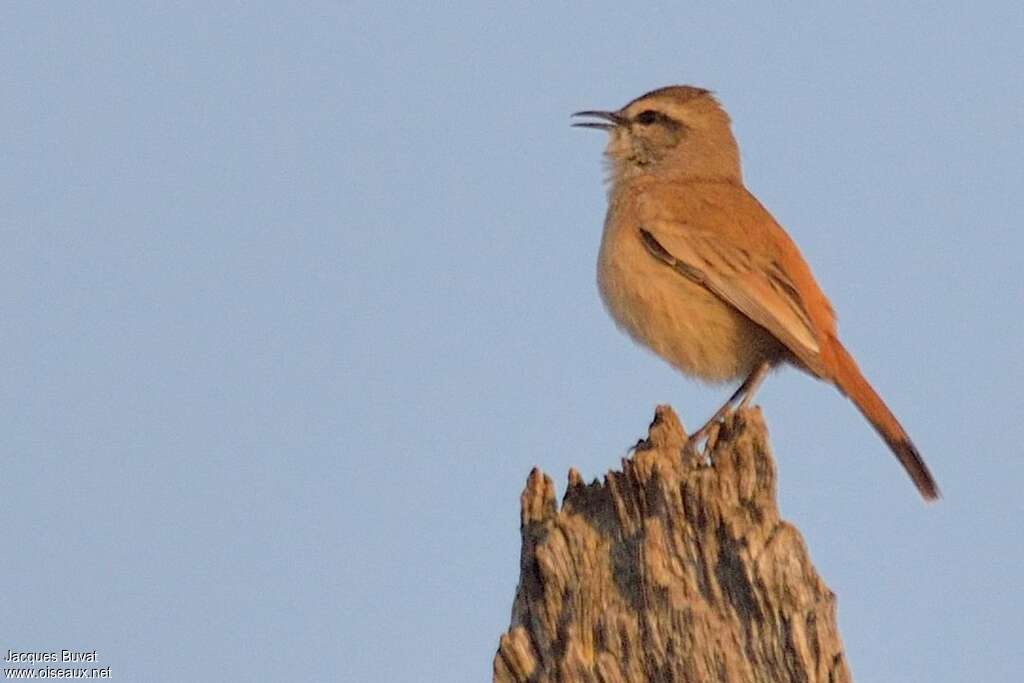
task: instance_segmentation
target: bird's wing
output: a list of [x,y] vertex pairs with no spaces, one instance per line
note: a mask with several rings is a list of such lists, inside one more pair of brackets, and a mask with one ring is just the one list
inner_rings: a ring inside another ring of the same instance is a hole
[[685,277],[701,284],[776,337],[815,375],[824,376],[821,358],[822,335],[835,332],[831,308],[792,241],[761,206],[741,188],[737,187],[750,201],[724,203],[730,210],[719,209],[720,203],[703,203],[698,213],[687,211],[689,202],[676,203],[676,211],[666,211],[663,203],[653,216],[643,217],[637,233],[650,254]]

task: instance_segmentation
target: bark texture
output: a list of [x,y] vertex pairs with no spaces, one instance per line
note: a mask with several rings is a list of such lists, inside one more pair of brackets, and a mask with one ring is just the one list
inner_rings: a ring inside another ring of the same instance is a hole
[[521,571],[509,631],[502,636],[494,662],[494,681],[500,683],[599,682],[850,682],[835,618],[835,597],[814,570],[799,532],[779,517],[775,496],[775,469],[759,409],[737,412],[725,421],[710,452],[710,464],[680,457],[685,434],[671,407],[661,406],[638,450],[602,482],[584,483],[573,469],[559,511],[551,478],[534,469],[521,496]]

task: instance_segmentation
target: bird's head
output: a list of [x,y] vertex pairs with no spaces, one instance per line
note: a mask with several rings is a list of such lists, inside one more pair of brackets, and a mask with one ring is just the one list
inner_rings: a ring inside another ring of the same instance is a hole
[[603,130],[611,134],[606,151],[614,180],[645,173],[699,177],[740,181],[740,168],[738,148],[731,131],[729,117],[710,91],[692,86],[670,86],[655,90],[633,100],[617,111],[587,110],[572,115],[596,120],[575,122],[573,126]]

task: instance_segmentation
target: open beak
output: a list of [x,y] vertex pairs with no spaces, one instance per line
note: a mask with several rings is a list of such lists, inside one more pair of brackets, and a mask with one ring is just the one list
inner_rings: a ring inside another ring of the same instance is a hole
[[606,111],[587,110],[578,112],[572,114],[573,117],[585,116],[603,120],[605,122],[584,121],[586,122],[576,122],[571,125],[574,127],[589,128],[609,131],[618,126],[626,124],[628,120],[624,117],[614,112]]

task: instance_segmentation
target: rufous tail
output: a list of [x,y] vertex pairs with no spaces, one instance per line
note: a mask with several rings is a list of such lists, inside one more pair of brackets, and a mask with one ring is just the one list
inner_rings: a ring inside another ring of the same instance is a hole
[[908,474],[925,500],[931,501],[940,497],[939,489],[927,466],[905,431],[881,398],[863,376],[854,360],[838,340],[833,339],[834,360],[833,358],[834,381],[837,387],[850,399],[888,445]]

